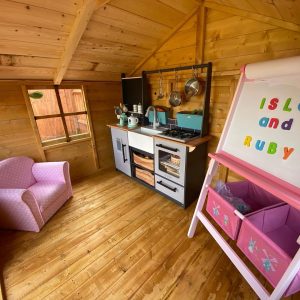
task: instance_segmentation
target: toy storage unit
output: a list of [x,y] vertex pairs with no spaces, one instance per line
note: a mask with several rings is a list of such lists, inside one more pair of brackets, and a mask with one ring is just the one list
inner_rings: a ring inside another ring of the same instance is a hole
[[[217,150],[215,154],[208,154],[211,158],[207,172],[187,236],[193,237],[198,221],[202,223],[256,293],[260,299],[280,300],[283,296],[288,296],[300,291],[300,166],[299,162],[300,144],[299,134],[300,128],[300,56],[248,65],[242,68],[242,72]],[[243,177],[246,181],[227,184],[231,191],[233,197],[244,199],[240,203],[245,203],[251,207],[251,212],[242,214],[231,204],[237,204],[225,195],[225,198],[210,186],[213,178],[217,172],[219,165],[223,166]],[[231,239],[235,240],[238,247],[274,288],[273,292],[268,292],[241,258],[222,235],[211,220],[203,212],[206,203],[206,211]],[[280,126],[275,125],[270,122],[281,122]]]
[[[212,188],[210,186],[208,189],[208,198],[206,208],[207,211],[216,222],[226,233],[231,239],[236,240],[240,227],[241,222],[241,218],[236,214],[236,208],[226,200]],[[271,207],[279,205],[282,205],[282,201],[273,195],[267,192],[261,188],[248,181],[244,181],[240,182],[234,182],[226,184],[234,196],[243,199],[246,204],[251,208],[251,212],[245,215],[247,216],[252,214],[255,212],[265,208],[266,207]]]
[[[237,245],[255,266],[275,288],[299,248],[297,240],[300,234],[300,212],[288,205],[282,205],[282,206],[264,209],[248,217],[243,220],[240,232],[238,236]],[[300,272],[299,270],[286,292],[285,296],[293,294],[300,290]]]

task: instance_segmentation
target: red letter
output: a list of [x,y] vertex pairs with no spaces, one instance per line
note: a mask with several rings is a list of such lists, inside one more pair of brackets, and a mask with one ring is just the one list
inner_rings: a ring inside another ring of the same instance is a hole
[[270,100],[270,105],[269,103],[268,107],[270,110],[275,110],[277,107],[277,103],[278,105],[279,100],[278,98],[274,98]]
[[277,128],[279,123],[279,119],[277,118],[271,118],[270,123],[269,121],[269,126],[267,127],[271,128],[275,128],[276,129]]

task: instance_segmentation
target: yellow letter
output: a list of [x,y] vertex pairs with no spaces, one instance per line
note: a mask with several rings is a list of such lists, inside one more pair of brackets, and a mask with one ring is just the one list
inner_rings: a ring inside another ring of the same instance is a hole
[[249,147],[250,147],[250,144],[252,140],[252,137],[250,136],[246,136],[244,142],[244,146]]

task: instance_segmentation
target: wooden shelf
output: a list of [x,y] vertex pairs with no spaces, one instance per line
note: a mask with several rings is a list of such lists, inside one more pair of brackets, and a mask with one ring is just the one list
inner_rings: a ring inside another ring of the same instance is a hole
[[210,157],[226,167],[240,175],[269,192],[278,197],[289,204],[297,209],[300,209],[300,189],[286,182],[281,179],[254,166],[227,153],[223,151],[215,154],[209,154]]

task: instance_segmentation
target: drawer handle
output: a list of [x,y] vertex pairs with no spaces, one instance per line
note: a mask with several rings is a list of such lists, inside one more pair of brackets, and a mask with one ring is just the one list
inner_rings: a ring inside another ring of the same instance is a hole
[[172,148],[167,146],[165,146],[161,144],[156,144],[156,146],[161,148],[166,149],[170,151],[176,152],[180,151],[176,148]]
[[157,183],[170,190],[174,192],[178,191],[177,190],[177,188],[172,188],[165,184],[161,181],[158,181]]

